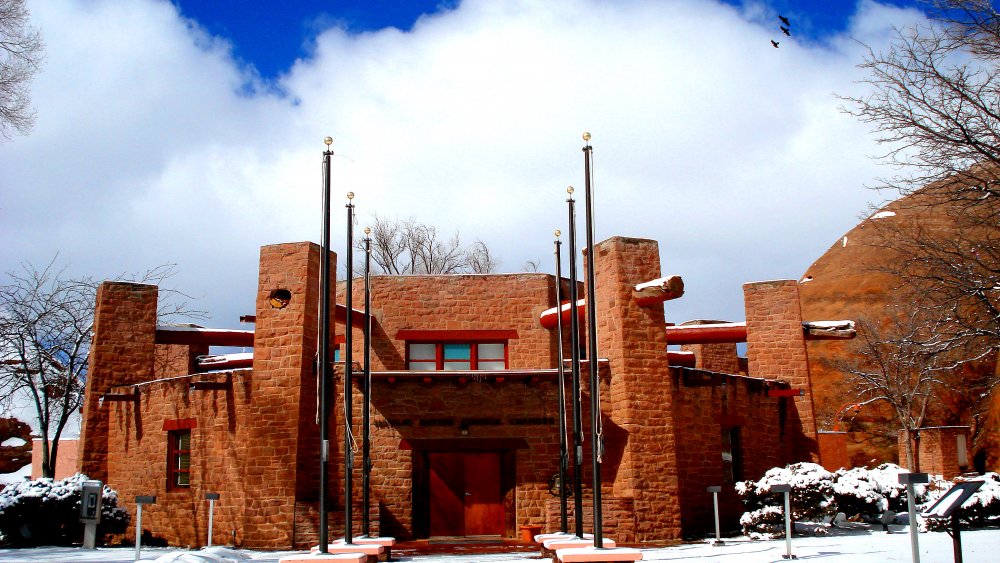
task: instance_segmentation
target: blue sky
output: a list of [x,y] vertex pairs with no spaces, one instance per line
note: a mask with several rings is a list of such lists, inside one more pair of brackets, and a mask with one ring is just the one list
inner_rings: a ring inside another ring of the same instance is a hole
[[[565,227],[565,186],[582,186],[581,132],[593,133],[598,240],[617,235],[659,240],[663,273],[683,276],[687,295],[667,305],[667,320],[744,319],[742,285],[746,281],[798,278],[882,197],[868,189],[884,171],[872,157],[880,152],[868,128],[842,112],[837,94],[864,94],[863,47],[885,48],[895,27],[920,21],[923,15],[894,1],[758,1],[736,4],[719,0],[463,0],[459,3],[372,2],[157,0],[28,0],[32,21],[43,32],[47,57],[31,88],[37,121],[31,134],[0,145],[0,272],[15,271],[24,260],[42,266],[53,260],[68,273],[107,278],[175,262],[178,273],[170,282],[212,315],[207,326],[239,327],[239,316],[253,312],[261,245],[317,239],[322,138],[334,137],[334,198],[353,190],[361,228],[374,215],[414,219],[491,247],[504,272],[521,272],[530,260],[552,271],[552,232]],[[791,18],[793,37],[779,35],[777,14]],[[333,225],[333,248],[344,248],[343,223]]]
[[[196,21],[211,34],[231,41],[235,57],[254,66],[264,79],[273,79],[290,68],[295,59],[308,56],[316,35],[328,27],[339,26],[354,34],[374,31],[387,27],[409,30],[421,16],[454,9],[459,0],[294,0],[290,2],[286,0],[171,0],[179,7],[181,14]],[[856,3],[851,0],[765,0],[754,3],[766,5],[792,22],[792,33],[810,40],[820,40],[845,30]],[[883,5],[915,6],[916,0],[882,0]],[[775,21],[775,40],[784,41],[783,36]],[[745,0],[723,0],[729,4],[739,6],[746,4]]]

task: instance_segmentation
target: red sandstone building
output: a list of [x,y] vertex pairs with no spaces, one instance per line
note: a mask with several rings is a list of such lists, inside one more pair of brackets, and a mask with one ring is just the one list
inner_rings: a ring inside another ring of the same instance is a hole
[[[79,459],[81,471],[114,487],[128,508],[135,495],[156,495],[158,503],[144,508],[142,527],[176,545],[202,545],[208,520],[205,492],[217,492],[214,536],[252,549],[314,546],[318,536],[318,438],[315,360],[317,347],[320,252],[316,244],[300,243],[262,247],[254,331],[218,331],[156,326],[157,287],[108,281],[99,289]],[[536,525],[550,531],[559,529],[558,499],[549,489],[558,468],[557,358],[559,346],[569,358],[569,330],[562,341],[539,320],[555,303],[555,276],[537,273],[510,274],[372,277],[373,460],[371,517],[375,531],[400,538],[479,535],[516,536],[519,526]],[[768,468],[802,460],[818,461],[822,447],[815,429],[805,341],[810,331],[801,317],[797,283],[791,280],[745,284],[746,323],[666,327],[662,299],[641,299],[635,286],[661,277],[656,241],[616,237],[597,244],[596,279],[601,411],[606,447],[602,463],[604,535],[626,545],[664,542],[707,532],[712,526],[710,485],[722,485],[722,519],[732,527],[742,511],[731,486],[735,480],[759,478]],[[342,436],[332,436],[329,503],[332,538],[343,532]],[[212,346],[252,346],[252,357],[213,364],[195,359]],[[336,380],[330,429],[343,432],[343,365]],[[360,443],[361,392],[355,364],[354,433]],[[360,321],[355,323],[354,358],[363,358]],[[747,342],[747,359],[737,358],[735,341]],[[355,284],[354,303],[364,302],[362,284]],[[354,494],[354,514],[361,515],[360,490]],[[684,344],[684,353],[668,352],[668,344]],[[343,343],[343,325],[337,320],[336,340]],[[584,405],[592,390],[583,385]]]

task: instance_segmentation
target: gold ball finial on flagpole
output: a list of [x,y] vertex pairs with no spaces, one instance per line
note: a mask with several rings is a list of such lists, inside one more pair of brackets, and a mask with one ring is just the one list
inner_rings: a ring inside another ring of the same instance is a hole
[[554,236],[558,239],[561,235],[561,231],[558,229],[557,228],[554,232]]
[[589,142],[591,138],[591,136],[590,132],[584,132],[582,136],[583,140],[587,142]]
[[328,136],[324,138],[324,142],[327,147],[331,146],[333,141],[332,137]]

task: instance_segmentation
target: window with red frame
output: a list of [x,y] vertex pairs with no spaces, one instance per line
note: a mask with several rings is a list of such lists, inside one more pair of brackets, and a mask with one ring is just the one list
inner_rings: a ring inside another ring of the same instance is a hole
[[407,365],[409,370],[416,371],[507,370],[507,342],[407,342]]
[[191,430],[174,430],[168,432],[168,477],[167,490],[173,490],[190,488],[191,446]]

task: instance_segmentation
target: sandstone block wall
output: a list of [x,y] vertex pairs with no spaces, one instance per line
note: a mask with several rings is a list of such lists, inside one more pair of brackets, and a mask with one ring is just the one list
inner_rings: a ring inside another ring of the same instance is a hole
[[[216,492],[222,495],[215,505],[213,544],[232,545],[234,534],[238,545],[242,545],[245,537],[253,537],[257,532],[245,518],[246,501],[256,493],[246,483],[248,443],[245,438],[252,395],[250,387],[253,379],[249,369],[228,373],[217,373],[168,379],[140,384],[139,402],[117,402],[105,405],[111,417],[108,484],[119,492],[120,505],[126,507],[133,517],[125,537],[134,537],[135,513],[134,497],[138,495],[155,495],[158,503],[143,507],[143,530],[173,545],[199,547],[206,543],[209,504],[204,497],[205,493]],[[167,471],[169,430],[186,429],[191,431],[190,488],[172,488],[168,486]],[[229,389],[209,390],[190,390],[193,381],[209,381],[228,384]]]
[[603,405],[620,432],[616,439],[608,438],[607,449],[622,451],[613,482],[614,496],[632,498],[636,515],[635,541],[641,542],[681,537],[680,487],[677,463],[676,408],[669,378],[663,305],[637,307],[632,300],[634,285],[661,277],[658,246],[654,240],[614,237],[596,245],[593,262],[588,260],[587,267],[594,267],[599,356],[609,359],[611,368],[609,400]]
[[805,343],[799,297],[798,283],[792,280],[744,283],[744,293],[747,329],[747,349],[749,376],[786,381],[794,389],[801,389],[805,395],[793,397],[794,409],[788,414],[796,420],[793,427],[802,429],[790,438],[790,445],[794,459],[819,462],[809,366]]
[[90,353],[79,448],[79,471],[94,479],[108,482],[108,462],[109,410],[101,406],[101,397],[114,386],[131,384],[153,379],[157,301],[157,286],[120,282],[104,282],[99,286],[96,296],[93,339]]
[[[969,452],[969,426],[945,426],[943,427],[925,427],[917,430],[915,455],[919,471],[933,475],[940,475],[945,479],[949,480],[969,470],[971,465],[971,458]],[[915,469],[907,467],[905,451],[905,437],[901,430],[898,435],[899,447],[899,465],[912,471]],[[964,460],[960,459],[959,444],[960,436],[965,440],[965,447]]]

